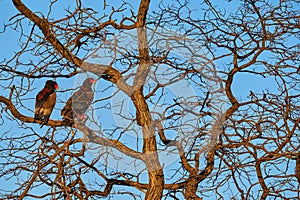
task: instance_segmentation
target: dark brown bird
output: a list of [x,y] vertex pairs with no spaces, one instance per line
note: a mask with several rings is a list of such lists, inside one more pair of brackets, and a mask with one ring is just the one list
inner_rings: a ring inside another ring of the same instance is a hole
[[48,80],[45,85],[43,89],[38,93],[36,97],[35,110],[35,117],[34,115],[35,120],[39,120],[43,121],[41,127],[46,124],[47,124],[54,107],[56,102],[56,94],[55,90],[59,89],[58,88],[58,84],[54,81],[50,80]]
[[61,111],[61,114],[63,118],[63,123],[67,125],[69,125],[73,123],[74,122],[74,118],[80,119],[84,119],[85,117],[84,113],[86,112],[94,98],[94,93],[91,87],[95,82],[95,80],[91,78],[87,78],[83,83],[83,84],[78,91],[77,91],[69,98],[64,107]]

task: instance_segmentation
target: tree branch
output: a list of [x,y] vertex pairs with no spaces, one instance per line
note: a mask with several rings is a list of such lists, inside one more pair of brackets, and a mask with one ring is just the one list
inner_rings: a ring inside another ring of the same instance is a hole
[[[35,123],[40,124],[44,121],[37,120],[32,117],[29,117],[22,114],[18,111],[10,100],[2,96],[0,96],[0,102],[4,103],[11,112],[13,116],[17,119],[18,119],[23,122],[30,123]],[[62,122],[61,120],[49,120],[47,125],[56,127],[65,126]]]
[[110,78],[105,79],[108,80],[116,84],[120,89],[126,93],[130,93],[130,87],[126,83],[122,77],[121,73],[117,70],[110,67],[111,66],[86,63],[84,63],[81,59],[76,56],[56,38],[54,33],[51,31],[52,29],[49,22],[45,19],[38,16],[24,5],[20,0],[12,0],[16,8],[26,17],[36,24],[42,32],[48,42],[54,47],[56,51],[60,53],[62,57],[63,57],[78,67],[84,70],[94,73],[100,77],[104,74],[107,74]]

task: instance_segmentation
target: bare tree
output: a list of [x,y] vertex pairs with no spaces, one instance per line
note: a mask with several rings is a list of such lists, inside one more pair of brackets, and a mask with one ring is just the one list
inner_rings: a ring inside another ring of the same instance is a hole
[[[295,170],[299,157],[300,102],[299,83],[299,5],[293,0],[275,2],[270,0],[218,1],[159,1],[142,0],[136,4],[123,1],[118,2],[102,1],[90,3],[80,1],[72,2],[49,1],[47,6],[37,9],[19,0],[11,0],[17,12],[3,27],[2,35],[13,32],[19,48],[14,54],[5,56],[0,62],[1,101],[1,171],[0,175],[2,182],[7,182],[0,187],[2,199],[46,198],[57,199],[94,199],[100,197],[114,198],[120,196],[136,199],[265,199],[269,198],[288,199],[300,199],[299,178],[299,169]],[[39,122],[33,118],[34,97],[46,80],[55,79],[60,86],[55,112],[59,112],[76,87],[69,80],[81,82],[80,76],[94,76],[99,84],[95,87],[95,99],[86,115],[85,121],[75,119],[76,123],[66,126],[55,113],[44,127],[40,129]],[[267,85],[262,89],[256,89],[257,85]]]

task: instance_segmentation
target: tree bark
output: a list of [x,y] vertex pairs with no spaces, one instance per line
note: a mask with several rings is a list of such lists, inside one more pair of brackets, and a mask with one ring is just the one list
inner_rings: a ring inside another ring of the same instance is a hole
[[149,188],[146,194],[146,198],[144,199],[149,199],[158,200],[162,198],[162,196],[164,185],[164,176],[162,168],[158,158],[156,143],[155,131],[152,118],[147,104],[141,90],[139,90],[134,92],[131,98],[136,108],[136,113],[137,123],[142,127],[143,137],[143,151],[144,157],[143,159],[147,167],[149,180]]
[[152,118],[145,98],[143,94],[143,87],[150,70],[151,66],[149,60],[149,55],[147,34],[146,25],[146,18],[148,10],[150,4],[150,0],[142,0],[140,4],[139,9],[137,21],[137,28],[138,46],[140,62],[137,71],[133,85],[133,91],[131,97],[136,109],[136,114],[137,124],[142,127],[143,137],[143,153],[145,157],[144,161],[147,167],[148,172],[149,184],[149,189],[147,190],[145,199],[160,200],[162,197],[164,185],[164,176],[162,168],[158,158],[157,150],[157,146],[155,134],[154,123]]

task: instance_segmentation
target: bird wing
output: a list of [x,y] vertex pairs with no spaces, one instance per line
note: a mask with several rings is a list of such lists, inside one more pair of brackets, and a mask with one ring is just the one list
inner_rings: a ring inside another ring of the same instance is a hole
[[63,118],[67,119],[71,119],[69,120],[73,119],[72,104],[72,97],[74,96],[71,96],[68,100],[65,105],[61,111],[61,116],[63,116]]
[[93,100],[94,96],[94,92],[89,90],[90,91],[86,91],[80,90],[74,94],[72,105],[73,111],[81,115],[82,114],[84,114],[89,107],[91,103]]

